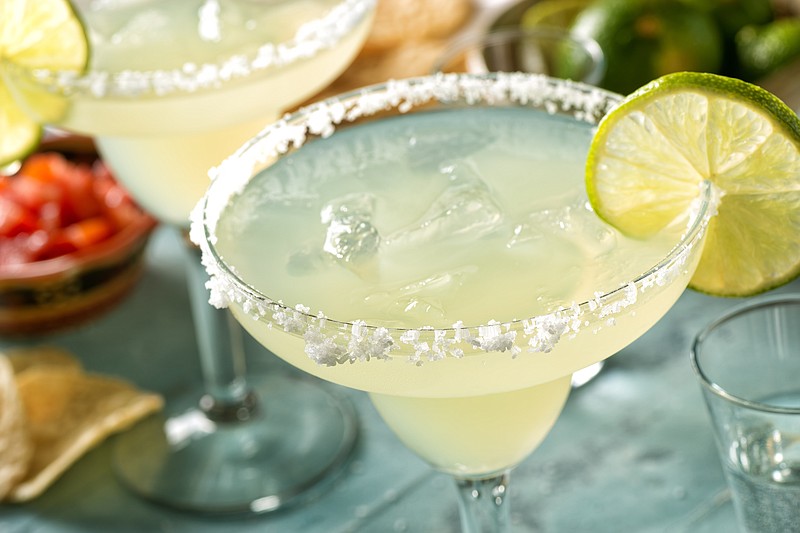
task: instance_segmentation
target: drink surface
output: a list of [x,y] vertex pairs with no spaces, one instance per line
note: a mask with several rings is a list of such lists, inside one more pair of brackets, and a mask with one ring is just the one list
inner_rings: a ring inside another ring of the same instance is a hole
[[592,134],[590,125],[534,110],[478,108],[449,112],[420,113],[342,131],[329,139],[312,143],[274,165],[254,180],[218,226],[219,251],[243,278],[265,294],[291,305],[302,303],[339,321],[365,320],[369,324],[390,327],[451,327],[458,319],[468,326],[524,319],[592,298],[595,292],[609,292],[644,272],[666,254],[675,241],[675,235],[645,242],[625,238],[598,219],[587,206],[582,179],[583,158]]
[[166,70],[191,65],[211,64],[236,54],[253,55],[264,42],[280,43],[290,41],[302,24],[321,16],[324,12],[337,4],[340,0],[271,0],[255,2],[248,0],[184,0],[180,2],[157,0],[113,1],[75,0],[73,4],[89,32],[92,53],[91,64],[92,69],[113,72]]
[[[56,124],[67,129],[96,136],[101,152],[140,203],[160,219],[182,225],[188,224],[188,214],[208,185],[207,172],[290,106],[314,94],[336,77],[351,61],[366,36],[370,24],[369,1],[315,0],[253,2],[246,0],[219,2],[204,0],[181,1],[145,0],[133,2],[77,2],[78,11],[88,28],[92,53],[87,86],[70,93],[67,111]],[[306,25],[326,19],[334,10],[346,8],[354,23],[343,36],[332,37],[317,49],[306,50],[294,60],[277,60],[278,49],[293,41]]]
[[[78,2],[78,11],[87,28],[91,52],[88,72],[77,80],[69,81],[70,109],[60,122],[66,127],[103,135],[138,135],[149,132],[157,123],[162,134],[196,132],[253,120],[264,105],[275,115],[295,101],[299,101],[330,80],[349,60],[348,47],[358,47],[368,28],[372,3],[360,0],[233,1],[191,0],[176,2],[161,0],[143,0],[134,2]],[[337,17],[343,17],[340,30],[334,26]]]
[[[271,298],[292,307],[299,303],[332,319],[395,328],[448,328],[458,321],[468,326],[525,319],[583,302],[631,282],[661,260],[679,240],[680,228],[648,241],[630,240],[604,224],[587,207],[583,182],[583,162],[593,131],[588,123],[530,108],[471,107],[410,114],[338,130],[331,138],[310,142],[261,172],[225,210],[216,227],[218,253],[244,281]],[[385,394],[453,396],[514,390],[559,378],[606,357],[637,338],[665,312],[685,286],[687,271],[673,287],[659,288],[653,298],[641,298],[626,311],[560,341],[548,356],[466,352],[464,359],[437,361],[419,368],[404,362],[405,369],[383,361],[326,368],[311,362],[303,352],[302,339],[256,323],[233,305],[244,326],[269,348],[305,370],[343,384]],[[621,327],[604,327],[617,320]]]

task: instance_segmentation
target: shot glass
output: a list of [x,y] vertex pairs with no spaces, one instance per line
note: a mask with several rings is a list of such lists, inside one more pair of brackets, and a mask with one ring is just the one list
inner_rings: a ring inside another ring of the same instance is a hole
[[713,426],[719,453],[739,523],[745,532],[783,532],[800,531],[800,295],[784,295],[754,300],[733,310],[712,323],[697,336],[691,349],[691,363],[700,383]]

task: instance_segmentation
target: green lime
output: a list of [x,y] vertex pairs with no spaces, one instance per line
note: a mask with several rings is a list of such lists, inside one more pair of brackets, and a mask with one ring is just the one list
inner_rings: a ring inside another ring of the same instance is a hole
[[710,182],[718,197],[717,214],[710,220],[701,260],[689,286],[699,291],[720,296],[744,296],[766,291],[800,276],[800,119],[782,101],[762,88],[743,81],[713,74],[684,72],[664,76],[633,93],[600,121],[587,158],[586,184],[590,202],[597,214],[622,232],[640,238],[654,233],[690,212],[704,182]]
[[678,0],[597,0],[580,12],[573,23],[571,31],[575,34],[596,40],[604,52],[607,65],[607,72],[601,84],[604,88],[626,95],[646,83],[667,73],[681,71],[694,71],[717,72],[721,65],[722,57],[722,40],[716,24],[706,12]]
[[736,48],[743,76],[751,80],[757,80],[771,74],[800,56],[800,19],[794,18],[784,18],[762,26],[746,26],[739,31],[736,36]]
[[775,15],[772,0],[684,0],[689,4],[708,13],[717,23],[723,35],[723,39],[732,41],[737,32],[745,26],[765,24],[772,21]]
[[775,17],[772,0],[685,0],[708,14],[716,23],[721,33],[723,46],[723,63],[719,73],[735,77],[744,77],[740,63],[736,43],[736,35],[742,28],[752,25],[760,25],[770,23]]
[[590,0],[542,0],[535,3],[525,10],[520,20],[520,26],[524,28],[528,28],[544,26],[553,26],[563,28],[569,28],[580,11],[590,4]]
[[51,97],[45,93],[32,90],[29,84],[23,80],[30,77],[25,74],[37,69],[82,72],[87,66],[89,49],[88,40],[82,24],[68,0],[1,0],[0,5],[0,166],[4,165],[23,157],[35,149],[41,136],[42,125],[27,112],[29,108],[47,108],[46,114],[52,114],[53,102]]

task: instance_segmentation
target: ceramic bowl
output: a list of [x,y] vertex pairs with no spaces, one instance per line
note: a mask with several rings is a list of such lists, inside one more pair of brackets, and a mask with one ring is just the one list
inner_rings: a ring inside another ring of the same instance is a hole
[[[135,215],[127,224],[105,240],[53,258],[20,264],[0,264],[0,336],[33,336],[79,325],[99,316],[123,300],[139,279],[144,267],[144,253],[149,237],[157,224],[155,218],[138,209]],[[42,142],[39,151],[58,151],[71,160],[90,162],[99,156],[88,138],[69,136],[51,136]]]

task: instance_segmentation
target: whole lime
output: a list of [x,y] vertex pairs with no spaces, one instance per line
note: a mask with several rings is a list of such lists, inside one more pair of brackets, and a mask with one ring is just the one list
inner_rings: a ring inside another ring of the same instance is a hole
[[590,4],[590,0],[539,0],[526,9],[523,13],[520,20],[520,26],[525,28],[545,26],[552,26],[566,28],[570,26],[580,11],[584,9]]
[[772,0],[683,0],[686,2],[710,14],[717,23],[722,33],[723,39],[732,41],[739,30],[746,26],[755,24],[759,25],[768,23],[775,18]]
[[709,14],[719,27],[723,43],[723,61],[722,72],[727,75],[738,77],[748,77],[741,64],[736,42],[736,36],[743,28],[755,25],[764,25],[774,20],[775,12],[772,0],[683,0]]
[[800,19],[794,18],[783,18],[762,26],[753,25],[744,27],[736,35],[736,48],[742,77],[749,80],[757,80],[770,74],[794,60],[800,57]]
[[719,72],[722,61],[722,39],[718,26],[707,12],[680,0],[599,0],[591,4],[578,14],[571,29],[574,34],[595,39],[600,45],[605,55],[607,68],[606,73],[600,85],[605,88],[623,94],[627,94],[648,82],[665,74],[681,71]]

